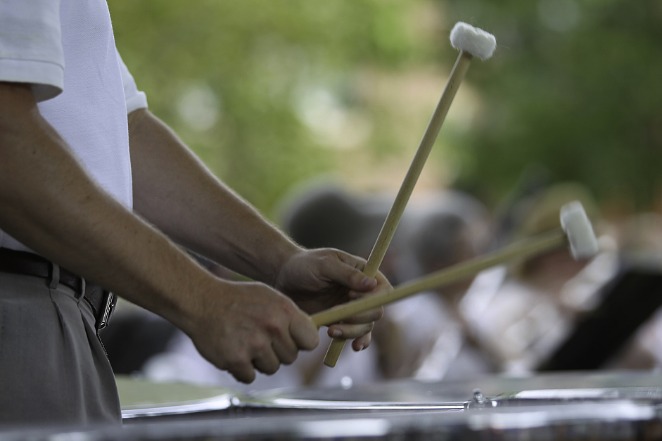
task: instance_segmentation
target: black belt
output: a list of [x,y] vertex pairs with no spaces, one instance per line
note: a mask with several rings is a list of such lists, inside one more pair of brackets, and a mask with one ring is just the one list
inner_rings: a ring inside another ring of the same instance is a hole
[[[92,308],[96,321],[96,329],[100,330],[106,327],[116,304],[116,296],[98,285],[87,283],[84,278],[60,267],[59,272],[59,283],[64,285],[83,295]],[[49,281],[53,276],[53,264],[45,258],[32,253],[0,248],[0,272],[19,274],[43,278]]]

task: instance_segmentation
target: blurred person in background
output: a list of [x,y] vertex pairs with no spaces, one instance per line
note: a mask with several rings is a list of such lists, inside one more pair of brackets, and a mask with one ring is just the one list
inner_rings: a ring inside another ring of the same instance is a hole
[[[318,370],[314,376],[318,384],[338,384],[340,379],[354,378],[354,382],[400,378],[440,379],[466,377],[490,371],[480,356],[466,349],[462,327],[457,320],[455,305],[469,284],[467,280],[431,293],[421,293],[386,306],[383,317],[374,329],[374,348],[367,353],[343,354],[335,368]],[[452,190],[442,190],[415,196],[407,206],[380,268],[395,286],[476,256],[485,245],[490,224],[488,211],[479,201],[468,194]],[[297,240],[306,243],[337,247],[365,258],[369,256],[393,201],[382,195],[353,194],[337,185],[311,187],[291,204],[286,212],[284,227]],[[318,353],[318,360],[310,367],[320,367],[323,353]],[[314,353],[307,356],[311,360]]]
[[[597,291],[615,272],[614,253],[607,247],[603,247],[603,252],[588,260],[575,260],[567,248],[561,247],[532,257],[492,268],[479,275],[458,308],[475,339],[491,358],[499,371],[519,373],[529,372],[567,336],[577,315],[591,308]],[[582,185],[570,182],[561,182],[548,185],[522,198],[513,205],[513,231],[507,238],[498,238],[500,243],[513,242],[560,227],[560,208],[568,202],[577,200],[581,202],[598,233],[603,227],[597,205],[589,191]]]
[[[470,278],[426,292],[422,292],[387,309],[390,320],[381,323],[374,336],[377,346],[386,346],[389,350],[383,350],[381,364],[391,377],[411,377],[424,380],[442,380],[465,379],[491,372],[493,368],[466,332],[462,317],[458,311],[458,304],[471,282]],[[401,283],[411,281],[478,256],[485,251],[491,227],[491,217],[486,207],[476,198],[465,192],[449,189],[426,194],[412,202],[410,217],[403,223],[400,235],[400,247],[393,265],[396,274],[393,278]],[[407,354],[408,364],[397,358],[398,354]]]
[[[342,379],[351,383],[399,378],[416,378],[430,380],[471,377],[491,370],[479,354],[469,347],[454,308],[471,281],[464,281],[429,293],[421,293],[386,306],[384,315],[373,331],[374,347],[367,353],[343,354],[334,369],[318,369],[324,354],[319,352],[308,377],[315,378],[315,384],[339,384]],[[489,212],[477,199],[463,192],[451,190],[439,190],[414,197],[408,204],[380,268],[395,286],[476,256],[485,246],[490,227]],[[311,187],[289,206],[283,227],[297,240],[304,244],[336,247],[363,257],[368,258],[393,201],[382,195],[353,194],[337,185]],[[307,355],[307,359],[314,359],[315,352]]]

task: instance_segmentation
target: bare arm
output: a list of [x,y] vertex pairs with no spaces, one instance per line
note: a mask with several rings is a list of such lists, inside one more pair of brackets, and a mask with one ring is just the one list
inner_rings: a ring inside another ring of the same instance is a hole
[[[137,218],[112,199],[92,182],[71,153],[67,145],[41,116],[27,87],[3,83],[0,87],[0,147],[3,159],[0,163],[0,196],[3,208],[0,212],[0,222],[3,228],[27,245],[47,257],[104,285],[133,300],[133,292],[168,292],[160,285],[171,282],[154,276],[161,273],[162,264],[171,267],[189,267],[188,272],[198,277],[190,262],[159,233]],[[165,307],[177,316],[181,307],[176,298],[165,299]],[[162,256],[158,266],[154,263],[155,256]]]
[[299,348],[313,348],[317,343],[317,333],[311,321],[288,299],[262,284],[241,284],[221,281],[208,274],[160,232],[117,203],[91,181],[71,153],[67,145],[40,115],[29,86],[0,82],[0,227],[42,255],[112,290],[131,301],[165,317],[190,335],[203,355],[220,368],[228,370],[241,381],[252,381],[256,369],[269,373],[275,372],[279,364],[293,361]]
[[[308,313],[317,312],[361,295],[391,287],[381,273],[374,280],[361,272],[365,261],[337,250],[306,250],[296,245],[248,204],[211,174],[168,127],[147,110],[137,110],[130,114],[129,119],[132,165],[134,177],[134,208],[143,216],[182,245],[235,271],[275,287],[289,296]],[[381,309],[358,316],[345,324],[331,326],[329,332],[339,331],[347,338],[358,338],[354,343],[355,350],[366,347],[370,342],[372,322],[381,316]]]
[[209,172],[170,129],[147,110],[141,109],[130,113],[129,118],[132,168],[134,177],[134,209],[180,244],[248,277],[273,285],[281,265],[292,256],[302,250],[272,225],[251,206]]

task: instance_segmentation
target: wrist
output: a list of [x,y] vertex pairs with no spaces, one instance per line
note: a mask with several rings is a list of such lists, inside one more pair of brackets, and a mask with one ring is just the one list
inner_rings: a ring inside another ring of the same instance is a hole
[[305,252],[305,249],[288,239],[286,239],[280,246],[273,250],[271,261],[265,282],[272,287],[276,287],[282,283],[283,276],[286,272],[285,269],[294,258],[301,253]]
[[195,333],[195,329],[201,325],[200,318],[213,308],[211,302],[222,299],[226,299],[231,289],[231,283],[219,278],[215,277],[202,268],[199,273],[196,271],[187,278],[186,282],[174,288],[167,296],[173,301],[161,314],[168,320],[185,333],[190,336]]

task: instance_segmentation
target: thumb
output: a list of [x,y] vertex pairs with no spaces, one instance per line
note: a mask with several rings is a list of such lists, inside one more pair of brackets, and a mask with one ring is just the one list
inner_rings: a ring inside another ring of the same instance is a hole
[[367,292],[373,290],[378,284],[377,278],[366,275],[362,270],[364,263],[356,261],[349,256],[340,254],[340,258],[341,264],[328,268],[329,273],[326,275],[334,282],[344,286],[355,292]]
[[319,343],[319,337],[317,328],[313,322],[311,317],[303,313],[298,313],[293,318],[290,323],[289,331],[292,338],[299,349],[306,350],[313,350]]

